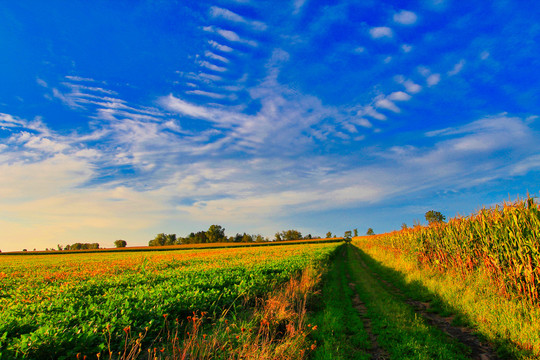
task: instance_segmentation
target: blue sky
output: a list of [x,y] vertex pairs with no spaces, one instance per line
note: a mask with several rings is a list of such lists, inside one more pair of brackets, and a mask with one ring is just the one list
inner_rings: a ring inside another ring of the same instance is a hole
[[178,1],[92,1],[48,1],[6,2],[0,6],[0,245],[1,251],[52,247],[58,244],[93,241],[110,247],[115,239],[126,239],[129,245],[144,245],[160,231],[183,236],[219,223],[229,236],[237,232],[259,233],[272,237],[276,231],[293,228],[318,236],[358,228],[362,234],[370,227],[382,233],[422,219],[425,212],[435,208],[450,217],[527,194],[539,195],[540,145],[538,138],[540,106],[540,4],[510,1],[470,2],[443,0],[405,1]]

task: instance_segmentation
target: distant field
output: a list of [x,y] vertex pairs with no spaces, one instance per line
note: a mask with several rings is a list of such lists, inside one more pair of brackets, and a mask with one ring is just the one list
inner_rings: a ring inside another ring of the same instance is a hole
[[243,308],[243,299],[262,296],[306,268],[327,260],[339,244],[335,243],[291,244],[285,246],[261,247],[257,246],[177,251],[70,253],[60,256],[7,255],[0,257],[0,359],[52,359],[73,358],[80,354],[95,356],[98,352],[109,357],[108,348],[121,348],[126,334],[146,333],[146,340],[153,340],[162,332],[165,319],[184,319],[194,312],[204,311],[219,315],[225,309],[234,306],[236,310]]
[[284,241],[256,242],[249,243],[237,242],[221,242],[211,243],[189,244],[179,245],[157,246],[135,246],[120,248],[108,248],[85,250],[67,250],[59,251],[55,250],[51,251],[17,251],[0,253],[0,256],[13,255],[45,255],[58,254],[108,252],[127,252],[132,251],[136,252],[159,251],[184,250],[203,249],[232,248],[247,247],[270,246],[301,244],[309,244],[339,242],[343,241],[343,237],[337,237],[335,238],[307,239],[302,240]]

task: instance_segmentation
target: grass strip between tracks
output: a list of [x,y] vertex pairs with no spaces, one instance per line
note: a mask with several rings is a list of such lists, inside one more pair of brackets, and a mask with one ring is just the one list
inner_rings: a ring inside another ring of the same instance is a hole
[[346,248],[344,244],[337,252],[332,265],[325,277],[318,310],[311,318],[311,322],[318,325],[319,331],[311,333],[318,343],[318,347],[314,354],[313,358],[318,360],[364,359],[370,359],[371,355],[369,354],[370,342],[359,313],[353,306],[352,298],[354,294],[348,285],[346,263],[345,264]]
[[372,320],[372,330],[377,337],[378,344],[387,351],[391,359],[467,359],[469,350],[463,345],[449,337],[440,330],[427,324],[411,307],[398,297],[386,290],[382,283],[375,278],[367,271],[361,258],[359,249],[352,245],[346,247],[347,263],[351,276],[351,281],[355,282],[358,295],[367,308],[367,316]]

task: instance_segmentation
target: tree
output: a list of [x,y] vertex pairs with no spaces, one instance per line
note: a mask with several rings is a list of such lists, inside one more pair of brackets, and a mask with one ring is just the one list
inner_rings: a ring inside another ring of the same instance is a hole
[[401,229],[403,230],[408,229],[408,227],[406,223],[402,223]]
[[283,231],[282,230],[281,235],[282,239],[287,241],[294,240],[298,240],[302,239],[302,235],[300,231],[292,229],[291,230]]
[[75,244],[65,246],[64,250],[82,250],[99,249],[99,243],[73,243]]
[[225,242],[226,241],[225,230],[222,226],[218,225],[211,225],[206,233],[207,238],[209,243],[221,242]]
[[353,228],[354,235],[352,236],[357,237],[358,235],[358,230],[356,227],[354,230]]
[[367,233],[366,231],[366,235],[373,235],[375,234],[373,229],[372,228],[368,228]]
[[331,238],[332,237],[332,233],[330,231],[326,233],[326,238]]
[[253,235],[252,238],[254,238],[254,241],[257,242],[264,242],[268,241],[268,239],[264,237],[260,234],[255,234],[257,235]]
[[114,244],[116,247],[117,248],[122,248],[126,247],[127,243],[125,240],[116,240],[114,243]]
[[175,245],[177,242],[176,234],[167,234],[165,238],[165,245]]
[[351,240],[352,236],[352,232],[350,231],[345,231],[344,236],[344,241],[348,243],[350,243],[352,239]]
[[167,238],[165,234],[163,233],[158,233],[155,238],[149,242],[149,246],[164,246]]
[[242,242],[243,234],[238,233],[234,236],[233,241],[234,242]]
[[252,242],[253,240],[252,236],[248,234],[244,233],[242,237],[242,242]]
[[437,211],[431,210],[425,213],[425,218],[427,222],[428,220],[429,225],[435,224],[436,223],[440,223],[444,222],[446,218],[445,217],[442,213],[441,213]]

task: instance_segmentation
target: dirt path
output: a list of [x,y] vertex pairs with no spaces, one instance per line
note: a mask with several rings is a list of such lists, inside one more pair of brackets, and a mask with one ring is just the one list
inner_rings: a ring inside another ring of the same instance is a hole
[[[391,359],[387,351],[379,346],[377,338],[373,332],[372,327],[371,319],[367,315],[367,309],[365,305],[361,300],[356,290],[356,284],[353,282],[349,282],[348,285],[353,290],[354,296],[352,300],[355,308],[359,313],[363,323],[364,328],[368,335],[371,345],[369,352],[373,360],[380,360]],[[346,278],[350,280],[350,276],[348,273]]]
[[[390,292],[401,298],[404,302],[410,305],[416,313],[423,317],[427,323],[438,328],[451,337],[464,344],[471,349],[471,359],[480,360],[498,360],[499,358],[489,343],[481,341],[471,328],[463,327],[452,325],[452,317],[444,317],[438,314],[429,311],[431,303],[418,301],[408,297],[397,287],[393,284],[381,278],[380,275],[372,271],[361,258],[359,262],[363,269],[376,279]],[[365,305],[362,305],[365,312]]]

